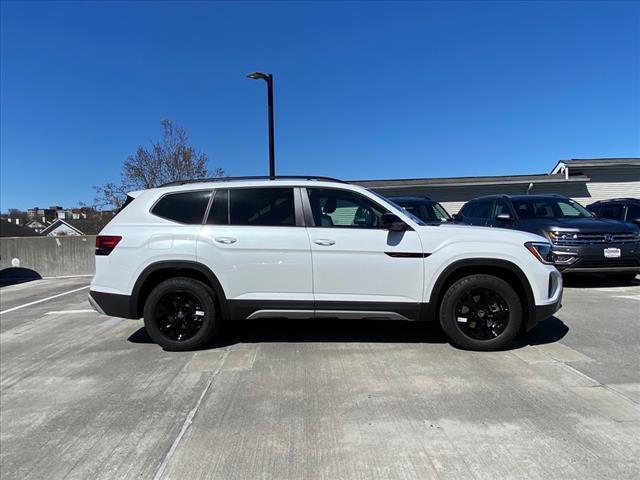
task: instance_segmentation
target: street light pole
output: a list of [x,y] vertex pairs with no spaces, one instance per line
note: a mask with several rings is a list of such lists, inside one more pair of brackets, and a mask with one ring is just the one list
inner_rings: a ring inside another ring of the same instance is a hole
[[266,74],[259,72],[255,72],[246,76],[252,79],[263,79],[267,84],[268,115],[269,155],[269,177],[275,177],[275,151],[274,128],[274,119],[273,96],[273,74]]

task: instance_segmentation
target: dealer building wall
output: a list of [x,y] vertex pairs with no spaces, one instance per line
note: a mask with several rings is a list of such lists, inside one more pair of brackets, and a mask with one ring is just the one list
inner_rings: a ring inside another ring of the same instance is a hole
[[450,214],[457,213],[464,203],[479,196],[498,194],[558,194],[574,199],[584,205],[600,200],[624,197],[640,197],[640,158],[626,159],[588,159],[560,161],[549,174],[541,174],[493,177],[433,178],[390,180],[370,180],[353,182],[371,189],[385,196],[427,196],[442,203]]

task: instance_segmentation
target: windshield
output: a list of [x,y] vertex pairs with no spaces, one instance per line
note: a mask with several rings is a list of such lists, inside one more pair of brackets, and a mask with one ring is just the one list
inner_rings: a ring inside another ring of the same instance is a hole
[[514,200],[513,204],[519,218],[522,219],[548,219],[571,218],[588,218],[594,216],[579,204],[569,199],[551,199]]
[[439,222],[446,222],[451,220],[450,216],[440,204],[434,201],[418,200],[410,200],[400,199],[395,201],[395,204],[400,206],[405,211],[415,216],[428,223]]
[[381,195],[375,192],[370,190],[370,193],[374,194],[377,197],[381,199],[385,202],[390,204],[397,209],[401,211],[417,224],[423,226],[427,224],[415,215],[408,211],[403,207],[397,204],[388,198]]

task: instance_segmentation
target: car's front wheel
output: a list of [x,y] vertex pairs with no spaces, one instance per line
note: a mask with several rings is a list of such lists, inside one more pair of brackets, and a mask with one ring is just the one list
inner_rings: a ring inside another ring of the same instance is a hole
[[166,350],[183,351],[199,348],[211,340],[217,330],[219,322],[216,313],[215,304],[212,290],[206,284],[190,278],[179,277],[166,280],[158,284],[151,292],[146,300],[143,311],[145,327],[151,339]]
[[476,350],[494,350],[503,348],[513,341],[520,329],[523,317],[522,304],[516,291],[505,281],[495,276],[482,274],[477,274],[464,277],[458,280],[449,287],[444,296],[440,308],[440,322],[444,330],[452,342],[462,348]]

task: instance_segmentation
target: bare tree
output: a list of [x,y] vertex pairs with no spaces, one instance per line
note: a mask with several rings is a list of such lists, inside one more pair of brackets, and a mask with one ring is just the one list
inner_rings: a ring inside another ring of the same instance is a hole
[[183,127],[166,119],[161,122],[163,129],[163,136],[160,141],[152,142],[149,148],[139,146],[135,154],[129,157],[124,161],[120,184],[110,182],[102,186],[94,187],[97,193],[96,206],[101,208],[108,206],[119,208],[125,200],[127,192],[143,189],[153,188],[172,181],[224,176],[223,168],[215,168],[212,172],[208,168],[208,158],[205,153],[196,151],[188,142],[188,136]]
[[9,208],[8,211],[7,217],[12,219],[14,222],[17,218],[22,225],[26,224],[29,220],[27,212],[23,211],[19,209],[11,208]]

